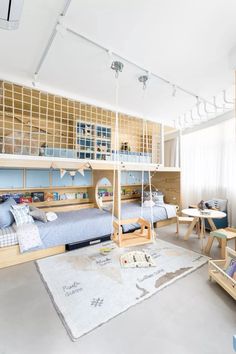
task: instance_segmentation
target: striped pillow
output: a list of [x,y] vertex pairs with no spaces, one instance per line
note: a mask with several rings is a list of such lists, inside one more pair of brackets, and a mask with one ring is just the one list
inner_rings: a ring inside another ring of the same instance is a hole
[[10,210],[13,215],[17,226],[24,224],[33,223],[34,221],[31,215],[29,215],[29,206],[24,204],[22,205],[18,205],[12,206],[11,210]]
[[0,229],[0,248],[5,247],[13,246],[18,244],[18,239],[17,234],[13,226],[9,227],[3,229]]

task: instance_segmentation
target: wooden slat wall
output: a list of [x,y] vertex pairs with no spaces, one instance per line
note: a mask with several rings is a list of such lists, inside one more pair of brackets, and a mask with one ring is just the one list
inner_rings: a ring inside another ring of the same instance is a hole
[[181,207],[181,193],[180,176],[180,172],[156,172],[152,178],[152,182],[156,188],[163,192],[164,196],[165,196],[164,199],[166,203],[179,205],[180,209]]

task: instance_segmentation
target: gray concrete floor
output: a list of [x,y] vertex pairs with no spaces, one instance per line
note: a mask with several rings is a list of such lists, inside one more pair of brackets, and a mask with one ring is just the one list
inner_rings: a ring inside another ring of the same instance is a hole
[[[232,347],[232,337],[236,332],[236,305],[232,298],[217,285],[208,281],[207,272],[207,265],[201,268],[164,289],[152,297],[133,307],[92,332],[82,337],[76,342],[72,342],[68,336],[37,273],[34,262],[28,263],[0,270],[0,354],[120,354],[227,354],[234,353]],[[171,225],[158,230],[160,238],[184,247],[199,251],[199,241],[194,234],[188,242],[182,240],[181,236],[177,239],[175,235],[175,226]],[[219,251],[216,244],[212,254],[218,258]],[[184,232],[185,225],[181,225],[181,232]]]

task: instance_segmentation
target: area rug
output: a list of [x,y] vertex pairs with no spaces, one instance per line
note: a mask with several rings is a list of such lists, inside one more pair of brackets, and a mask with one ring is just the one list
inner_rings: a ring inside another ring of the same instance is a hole
[[[199,254],[160,240],[152,244],[132,248],[120,249],[111,240],[102,246],[114,248],[108,255],[102,255],[99,251],[102,245],[96,245],[36,261],[37,268],[59,315],[72,340],[75,340],[111,319],[136,304],[151,296],[170,284],[200,267],[207,262],[208,258]],[[143,250],[151,255],[157,267],[143,268],[121,268],[120,263],[120,255],[133,250]]]

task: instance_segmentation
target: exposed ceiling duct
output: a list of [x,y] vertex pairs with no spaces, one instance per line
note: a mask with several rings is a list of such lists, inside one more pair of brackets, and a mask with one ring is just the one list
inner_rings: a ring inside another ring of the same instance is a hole
[[1,0],[0,3],[0,28],[7,30],[16,30],[19,26],[19,22],[21,15],[24,0]]

